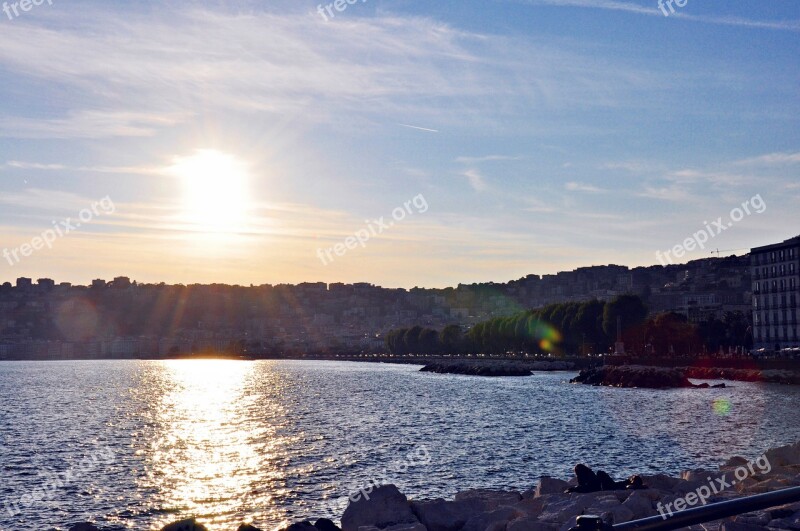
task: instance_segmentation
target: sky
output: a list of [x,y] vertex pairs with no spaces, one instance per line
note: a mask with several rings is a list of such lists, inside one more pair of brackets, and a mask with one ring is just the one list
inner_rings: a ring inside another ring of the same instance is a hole
[[438,287],[510,279],[612,263],[633,267],[733,254],[800,235],[800,1],[688,1],[682,6],[651,0],[357,0],[337,6],[306,1],[173,1],[43,0],[39,6],[6,2],[0,20],[0,283],[22,276],[82,284],[123,275],[141,282],[259,284],[322,282],[369,282],[388,287]]

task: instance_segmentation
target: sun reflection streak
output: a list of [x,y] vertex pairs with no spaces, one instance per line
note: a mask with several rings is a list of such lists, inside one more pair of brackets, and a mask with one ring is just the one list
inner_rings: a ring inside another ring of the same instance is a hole
[[284,479],[281,467],[274,465],[281,451],[269,422],[265,422],[252,412],[263,411],[264,403],[256,404],[256,394],[248,391],[253,385],[255,363],[227,360],[181,360],[162,362],[162,387],[164,392],[159,401],[155,419],[158,428],[146,454],[146,482],[158,490],[161,506],[158,510],[168,513],[151,528],[157,529],[175,519],[176,515],[197,517],[211,530],[229,528],[231,518],[239,514],[243,520],[258,515],[253,513],[254,505],[262,511],[260,519],[273,520],[283,517],[270,508],[269,499],[279,494]]

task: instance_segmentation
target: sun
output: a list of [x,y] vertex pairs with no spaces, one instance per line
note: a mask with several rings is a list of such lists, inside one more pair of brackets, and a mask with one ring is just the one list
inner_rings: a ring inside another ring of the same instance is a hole
[[169,171],[181,180],[183,185],[183,216],[194,230],[213,233],[235,233],[244,230],[250,206],[249,191],[249,178],[247,165],[232,155],[215,150],[196,150],[192,155],[184,157],[176,157]]

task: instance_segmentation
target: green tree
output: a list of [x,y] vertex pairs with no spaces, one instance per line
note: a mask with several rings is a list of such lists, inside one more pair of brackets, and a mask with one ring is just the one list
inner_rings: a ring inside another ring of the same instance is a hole
[[462,341],[463,341],[461,328],[457,325],[448,325],[443,329],[439,335],[439,341],[442,346],[443,351],[450,354],[454,354],[458,353],[462,346]]
[[609,338],[616,338],[617,324],[618,317],[623,331],[631,330],[643,323],[647,315],[647,309],[642,301],[638,296],[632,295],[622,295],[617,297],[605,305],[603,317],[603,330]]

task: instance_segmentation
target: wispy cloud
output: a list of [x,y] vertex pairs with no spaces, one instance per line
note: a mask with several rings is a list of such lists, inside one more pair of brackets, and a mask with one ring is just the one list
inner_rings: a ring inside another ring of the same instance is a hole
[[439,133],[439,131],[435,129],[433,129],[417,126],[407,124],[399,123],[400,126],[417,130],[434,133]]
[[471,187],[476,191],[481,192],[487,190],[488,186],[484,178],[478,170],[474,169],[466,170],[462,175],[466,177]]
[[[346,24],[312,23],[307,14],[260,12],[242,16],[183,6],[162,17],[149,17],[143,13],[128,13],[125,17],[99,6],[81,13],[80,24],[65,24],[57,30],[22,21],[0,31],[0,66],[12,75],[41,82],[60,92],[58,103],[47,117],[11,114],[12,105],[0,117],[0,136],[20,138],[75,138],[146,137],[197,118],[197,111],[292,117],[297,126],[322,122],[377,124],[393,119],[402,126],[433,133],[443,129],[407,124],[401,117],[410,117],[439,125],[463,123],[465,108],[471,116],[502,123],[498,116],[518,116],[529,107],[578,108],[628,105],[631,92],[662,86],[669,79],[608,60],[601,65],[580,47],[537,42],[526,37],[484,34],[462,30],[433,19],[409,16],[383,16],[350,19]],[[263,39],[264,27],[269,27],[272,39]],[[94,96],[89,104],[84,96],[87,92]],[[110,75],[107,64],[117,65]],[[325,41],[325,47],[310,44]]]
[[455,159],[456,162],[464,164],[477,164],[485,162],[508,161],[514,161],[523,159],[519,156],[493,155],[488,155],[486,156],[462,156]]
[[8,161],[6,164],[7,167],[23,170],[37,170],[54,171],[63,170],[67,167],[61,164],[51,164],[30,162],[16,161]]
[[[670,18],[678,18],[690,21],[722,25],[745,27],[760,29],[800,32],[800,20],[788,20],[768,21],[754,20],[741,17],[727,16],[711,16],[695,15],[684,12],[677,12],[670,15]],[[656,6],[650,7],[634,3],[610,0],[520,0],[527,4],[536,5],[567,7],[573,7],[619,11],[642,15],[664,17],[663,13]]]
[[592,193],[603,193],[608,190],[592,185],[583,183],[575,182],[567,182],[565,185],[565,189],[569,191],[583,192]]
[[747,166],[754,165],[765,165],[769,166],[778,165],[788,165],[800,163],[800,152],[778,152],[741,160],[736,162],[737,165],[743,165]]

